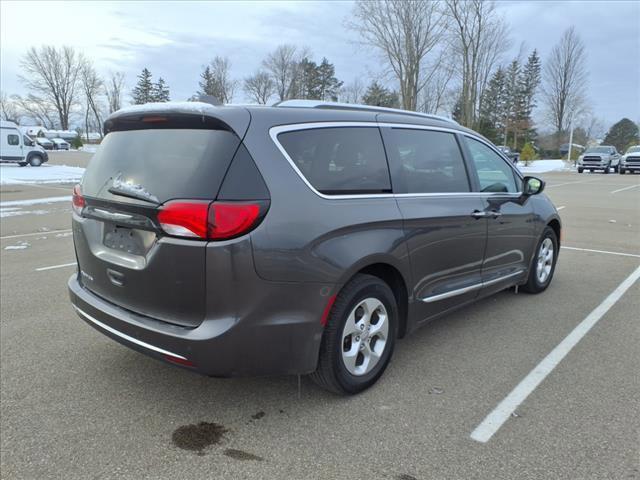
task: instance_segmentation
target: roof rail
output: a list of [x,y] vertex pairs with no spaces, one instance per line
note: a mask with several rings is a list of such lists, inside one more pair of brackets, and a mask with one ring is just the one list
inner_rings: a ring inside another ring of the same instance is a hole
[[442,116],[431,114],[392,108],[367,105],[336,102],[331,102],[316,100],[309,100],[293,99],[279,102],[273,105],[276,107],[318,108],[327,109],[366,111],[414,116],[442,121],[459,125],[455,120]]

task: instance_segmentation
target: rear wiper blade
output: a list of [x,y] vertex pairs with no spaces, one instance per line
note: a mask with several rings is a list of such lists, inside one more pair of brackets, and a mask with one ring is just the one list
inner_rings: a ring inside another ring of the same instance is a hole
[[112,194],[140,200],[159,205],[160,203],[157,197],[148,192],[142,185],[131,182],[125,180],[121,172],[113,179],[112,186],[107,190]]
[[155,196],[151,196],[151,198],[147,195],[135,192],[131,190],[122,190],[114,187],[108,188],[108,192],[114,195],[121,196],[144,201],[157,205],[161,204],[160,203]]

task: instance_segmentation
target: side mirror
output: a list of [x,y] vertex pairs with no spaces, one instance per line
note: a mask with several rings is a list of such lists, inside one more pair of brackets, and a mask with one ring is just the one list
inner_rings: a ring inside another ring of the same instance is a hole
[[537,195],[543,191],[545,186],[545,182],[537,177],[528,176],[523,178],[523,194],[527,196],[533,195]]

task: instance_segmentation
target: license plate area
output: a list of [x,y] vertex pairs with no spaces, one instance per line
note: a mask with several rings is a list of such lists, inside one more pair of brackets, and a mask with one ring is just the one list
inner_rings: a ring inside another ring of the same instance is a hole
[[[118,226],[114,224],[105,224],[103,244],[110,249],[119,250],[133,255],[144,256],[146,252],[145,242],[140,230],[123,227]],[[144,232],[148,234],[149,232]]]

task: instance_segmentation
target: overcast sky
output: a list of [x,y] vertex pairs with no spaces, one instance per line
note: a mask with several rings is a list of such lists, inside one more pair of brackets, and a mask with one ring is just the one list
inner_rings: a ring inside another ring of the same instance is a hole
[[[161,75],[170,86],[172,100],[184,100],[197,91],[200,67],[216,55],[229,56],[234,77],[242,78],[256,70],[267,53],[283,42],[308,46],[317,62],[325,55],[336,67],[336,76],[347,84],[357,77],[366,78],[383,70],[369,48],[358,46],[356,36],[344,26],[353,7],[352,2],[168,2],[38,2],[1,0],[0,5],[0,88],[8,94],[25,93],[18,79],[20,59],[28,47],[46,44],[75,46],[92,60],[99,72],[124,71],[128,89],[135,83],[136,76],[143,67],[148,67],[156,78]],[[640,121],[640,1],[531,2],[523,1],[498,1],[499,10],[510,26],[513,48],[505,63],[517,54],[523,41],[528,50],[537,48],[544,61],[564,30],[573,24],[586,45],[589,76],[589,95],[592,111],[608,125],[624,117]],[[241,90],[234,101],[244,101]]]

